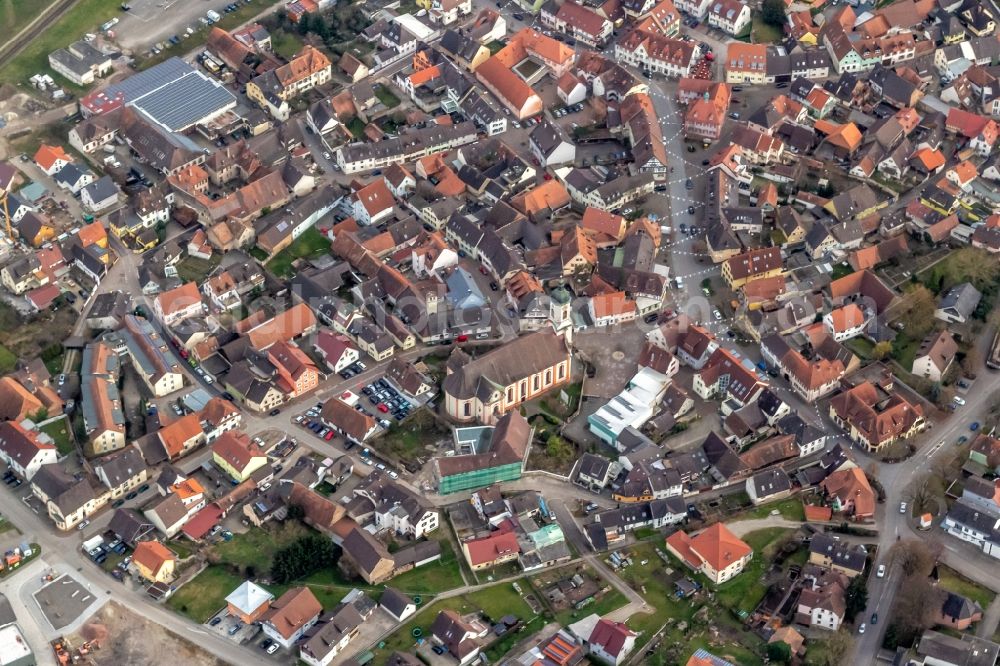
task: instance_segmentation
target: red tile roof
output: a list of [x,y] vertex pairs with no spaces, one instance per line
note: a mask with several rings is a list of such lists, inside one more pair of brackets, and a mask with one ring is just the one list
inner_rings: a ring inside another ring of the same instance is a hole
[[493,562],[512,553],[520,553],[520,548],[515,534],[510,532],[504,533],[497,532],[485,537],[468,541],[464,544],[468,552],[471,566],[479,566]]

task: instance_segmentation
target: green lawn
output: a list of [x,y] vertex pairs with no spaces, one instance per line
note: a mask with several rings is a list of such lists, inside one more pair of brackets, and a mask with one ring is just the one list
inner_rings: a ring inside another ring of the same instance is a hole
[[0,516],[0,534],[7,533],[5,532],[13,531],[21,533],[19,529],[11,522],[7,518]]
[[845,347],[846,347],[860,358],[864,360],[871,358],[874,352],[874,344],[865,338],[857,337],[852,339],[848,340],[843,343]]
[[752,20],[752,31],[755,43],[779,43],[783,37],[783,33],[780,27],[771,25],[765,22],[759,13],[754,13]]
[[773,510],[777,509],[782,517],[788,520],[799,521],[805,521],[804,509],[801,500],[797,498],[788,498],[775,502],[771,502],[757,506],[733,518],[734,521],[754,519],[759,519],[768,517]]
[[205,259],[189,256],[177,263],[176,267],[179,279],[185,282],[189,282],[202,283],[214,269],[218,266],[221,261],[221,255],[215,252],[210,259]]
[[292,520],[281,524],[269,523],[260,528],[251,529],[245,533],[235,535],[231,541],[219,543],[212,548],[221,561],[244,571],[248,567],[253,568],[257,575],[266,575],[270,569],[274,553],[301,537],[309,533],[310,529]]
[[[56,49],[67,46],[72,42],[82,38],[86,32],[96,32],[97,27],[108,19],[121,13],[120,6],[121,0],[79,0],[59,21],[51,25],[39,35],[18,55],[0,69],[0,80],[20,84],[27,84],[27,79],[35,73],[49,73],[54,77],[57,83],[73,90],[81,90],[48,67],[48,54]],[[33,4],[30,11],[37,12],[36,8]],[[4,29],[5,36],[10,34]]]
[[47,7],[53,4],[55,0],[40,0],[32,3],[25,0],[0,0],[0,30],[6,37],[11,38],[25,27],[37,16],[47,9]]
[[316,229],[311,227],[302,233],[291,245],[274,256],[267,264],[268,268],[276,275],[280,277],[287,277],[292,275],[292,263],[299,258],[315,258],[328,253],[331,241]]
[[285,59],[289,60],[301,50],[303,46],[303,42],[299,35],[282,29],[278,29],[271,35],[272,49],[276,54]]
[[394,108],[400,104],[399,98],[385,85],[380,85],[375,88],[375,93],[378,98],[386,108],[390,109]]
[[0,344],[0,373],[5,374],[13,370],[16,364],[17,358],[11,350]]
[[406,593],[423,595],[434,594],[460,587],[464,584],[454,548],[450,540],[444,534],[440,535],[441,557],[439,561],[411,570],[392,579],[388,584]]
[[225,605],[225,598],[245,580],[223,566],[210,566],[176,591],[167,602],[168,607],[199,623],[204,623]]
[[833,270],[831,276],[831,280],[836,280],[851,274],[855,271],[846,261],[833,266]]
[[41,430],[52,438],[58,450],[60,456],[68,455],[74,452],[75,448],[71,435],[70,428],[67,420],[64,416],[63,418],[52,422],[42,427]]
[[944,565],[938,565],[939,587],[946,590],[959,594],[979,603],[981,607],[985,610],[996,596],[992,591],[962,576],[956,571]]
[[378,450],[404,461],[415,461],[417,457],[427,458],[429,454],[425,447],[442,438],[450,437],[448,430],[441,426],[429,410],[420,409],[404,422],[400,424],[395,424],[380,437],[374,440],[373,447]]
[[[656,555],[654,543],[645,543],[628,549],[635,563],[619,572],[622,578],[644,597],[648,604],[655,609],[652,614],[634,614],[627,622],[630,628],[642,634],[636,643],[637,652],[666,622],[670,625],[664,632],[659,648],[650,656],[643,656],[641,663],[651,666],[683,664],[697,648],[711,646],[710,651],[743,666],[756,666],[760,664],[763,642],[751,633],[745,631],[735,618],[724,612],[720,613],[714,603],[702,597],[689,600],[681,600],[674,596],[672,581],[680,577],[692,575],[689,569],[672,560],[673,575],[668,575],[663,561]],[[694,620],[695,613],[707,604],[712,624],[721,631],[718,637],[711,637],[707,626]],[[682,621],[688,624],[688,629],[680,631],[677,625]],[[648,560],[646,565],[638,564],[644,559]]]
[[163,544],[176,554],[179,559],[184,560],[194,553],[195,549],[190,541],[176,539],[165,542],[167,543]]
[[754,557],[744,571],[733,579],[719,586],[716,595],[717,601],[737,613],[751,612],[766,594],[766,586],[763,581],[763,576],[774,554],[771,546],[790,530],[783,528],[768,528],[749,533],[743,540],[754,550]]
[[909,371],[913,366],[913,361],[920,344],[921,340],[916,338],[912,338],[905,332],[899,332],[893,343],[892,356],[905,370]]
[[[383,648],[375,650],[376,663],[384,663],[394,650],[408,651],[417,642],[412,633],[414,628],[420,628],[424,637],[428,636],[431,625],[440,611],[450,609],[464,615],[480,610],[491,618],[498,618],[510,613],[525,621],[533,620],[534,616],[530,608],[516,592],[511,583],[501,583],[494,586],[459,596],[450,598],[434,604],[421,611],[408,623],[398,628],[395,632],[385,639]],[[528,593],[531,588],[526,579],[519,582],[523,592]],[[519,634],[523,637],[527,634]]]
[[354,117],[347,123],[346,123],[349,130],[354,138],[359,139],[364,135],[365,124],[359,117]]
[[556,616],[556,621],[565,626],[583,617],[593,614],[604,616],[626,605],[628,601],[624,595],[612,586],[610,591],[600,596],[597,600],[578,611],[572,608],[559,612]]

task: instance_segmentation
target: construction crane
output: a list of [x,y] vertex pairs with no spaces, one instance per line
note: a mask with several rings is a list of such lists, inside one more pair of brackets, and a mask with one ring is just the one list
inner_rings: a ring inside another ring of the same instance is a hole
[[6,227],[6,233],[9,241],[13,241],[11,226],[10,215],[8,205],[8,193],[6,188],[0,188],[0,207],[2,207],[3,214]]

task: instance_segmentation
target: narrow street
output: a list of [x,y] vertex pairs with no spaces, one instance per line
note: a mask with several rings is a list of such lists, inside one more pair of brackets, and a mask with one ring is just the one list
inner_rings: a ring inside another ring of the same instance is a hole
[[[921,436],[921,448],[913,457],[899,464],[880,464],[878,477],[886,490],[886,502],[877,508],[876,522],[880,530],[879,542],[880,564],[899,537],[921,539],[932,538],[941,542],[945,550],[941,560],[969,578],[1000,593],[1000,581],[996,576],[996,560],[976,551],[974,547],[944,533],[939,526],[941,516],[937,518],[930,532],[915,531],[912,519],[899,511],[900,502],[909,500],[909,487],[937,461],[954,454],[954,445],[958,437],[969,432],[968,425],[975,420],[981,420],[989,411],[1000,388],[1000,372],[982,371],[972,391],[968,393],[966,406],[947,420]],[[865,613],[877,612],[886,617],[895,599],[897,588],[895,567],[890,567],[890,574],[882,579],[874,577],[869,580],[869,606]],[[887,623],[868,627],[866,634],[857,636],[855,642],[854,663],[863,664],[875,663]],[[875,460],[859,450],[853,450],[860,466],[866,467]],[[935,443],[944,441],[944,445],[934,448]]]
[[[111,599],[135,611],[141,612],[146,618],[180,635],[189,637],[201,647],[223,661],[233,664],[273,664],[264,655],[244,648],[214,633],[203,630],[199,625],[178,615],[159,604],[153,603],[143,594],[131,590],[116,581],[93,564],[80,549],[83,533],[75,530],[65,533],[56,533],[47,518],[37,515],[18,499],[20,495],[5,491],[0,496],[0,512],[25,531],[31,531],[42,548],[41,560],[57,568],[64,566],[75,571],[74,576],[96,591],[103,591]],[[29,631],[45,636],[47,642],[63,633],[52,629],[45,621],[39,621],[33,612],[26,617],[19,614],[19,620],[27,622],[29,617],[39,625]],[[29,584],[35,579],[24,572],[19,572],[9,579],[11,593],[20,595],[26,604],[20,588]]]

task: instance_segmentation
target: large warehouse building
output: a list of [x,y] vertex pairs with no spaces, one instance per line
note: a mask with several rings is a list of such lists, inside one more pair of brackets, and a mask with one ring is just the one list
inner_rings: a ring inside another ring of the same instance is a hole
[[169,132],[183,132],[196,125],[208,123],[236,106],[236,97],[219,82],[209,77],[185,61],[175,57],[88,95],[81,100],[80,105],[83,115],[88,117],[109,112],[126,105],[140,111],[151,120]]

